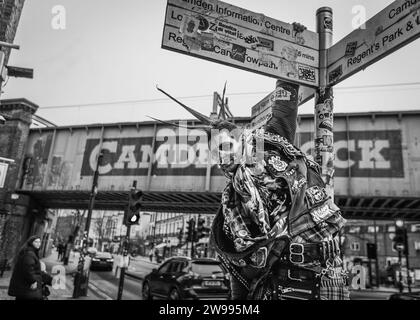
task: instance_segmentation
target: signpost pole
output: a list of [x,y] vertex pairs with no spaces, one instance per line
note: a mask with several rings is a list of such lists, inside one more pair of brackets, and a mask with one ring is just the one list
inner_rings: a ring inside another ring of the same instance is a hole
[[333,177],[334,173],[333,126],[333,91],[332,87],[328,86],[327,77],[328,58],[327,51],[332,46],[333,30],[333,16],[332,9],[328,7],[323,7],[318,9],[316,14],[317,22],[317,30],[319,37],[319,56],[320,78],[320,84],[315,95],[315,111],[314,115],[315,131],[315,153],[314,160],[322,167],[322,176],[327,186],[327,193],[334,201],[334,194]]

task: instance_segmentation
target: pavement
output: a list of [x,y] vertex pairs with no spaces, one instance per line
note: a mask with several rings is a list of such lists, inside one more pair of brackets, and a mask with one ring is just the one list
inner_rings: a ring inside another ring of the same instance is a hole
[[[74,274],[76,273],[79,253],[71,253],[68,265],[64,266],[57,258],[57,252],[53,252],[50,256],[40,260],[45,264],[47,272],[54,276],[53,269],[64,268],[65,272],[65,281],[61,281],[52,280],[56,285],[49,288],[51,293],[48,299],[51,300],[115,300],[118,294],[119,278],[115,269],[111,272],[91,271],[89,276],[88,293],[86,297],[81,297],[74,299],[72,297],[74,286]],[[138,256],[130,259],[130,264],[126,274],[122,299],[125,300],[137,300],[141,299],[141,288],[144,277],[161,264],[151,260],[147,257]],[[7,292],[11,275],[11,271],[6,271],[0,279],[0,300],[14,300],[14,297],[8,296]]]
[[[74,275],[77,269],[78,257],[74,255],[70,257],[69,264],[65,267],[63,263],[58,261],[56,252],[53,252],[50,256],[40,260],[46,265],[46,271],[54,277],[53,286],[49,286],[50,292],[49,300],[111,300],[113,299],[104,294],[96,287],[94,283],[89,282],[87,296],[77,298],[73,298],[74,280]],[[12,271],[6,271],[0,279],[0,300],[14,300],[15,298],[8,295],[7,292],[11,277]],[[56,268],[64,267],[66,273],[62,277],[54,276],[51,269]]]

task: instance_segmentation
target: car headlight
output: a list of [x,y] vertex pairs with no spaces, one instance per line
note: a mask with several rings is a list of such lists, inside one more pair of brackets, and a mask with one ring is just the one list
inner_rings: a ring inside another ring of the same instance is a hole
[[92,261],[101,261],[99,259],[95,258],[93,258]]
[[113,262],[115,260],[111,259],[107,259],[108,262]]

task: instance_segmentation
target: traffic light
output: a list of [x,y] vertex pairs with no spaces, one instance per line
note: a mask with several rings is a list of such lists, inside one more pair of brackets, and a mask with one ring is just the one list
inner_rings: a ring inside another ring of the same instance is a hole
[[367,255],[368,259],[377,259],[377,245],[374,243],[367,243]]
[[205,221],[203,218],[199,217],[197,223],[197,239],[200,239],[204,237],[205,236],[204,233],[205,229],[204,225]]
[[140,219],[141,201],[143,196],[143,192],[142,191],[138,191],[134,189],[131,189],[129,196],[129,201],[128,208],[127,208],[124,220],[124,224],[127,226],[135,224],[138,224]]
[[405,227],[402,224],[398,223],[397,225],[396,223],[395,235],[393,239],[393,245],[394,249],[398,251],[402,251],[405,254],[407,254],[408,247],[407,236],[407,231]]
[[194,239],[194,234],[196,234],[195,229],[195,221],[192,217],[187,223],[187,239],[185,239],[189,242],[192,242]]
[[180,244],[181,244],[183,239],[184,234],[183,227],[182,227],[180,228],[179,229],[178,237],[179,243]]
[[198,240],[197,230],[195,229],[193,229],[193,237],[192,235],[193,242],[198,242],[199,238]]

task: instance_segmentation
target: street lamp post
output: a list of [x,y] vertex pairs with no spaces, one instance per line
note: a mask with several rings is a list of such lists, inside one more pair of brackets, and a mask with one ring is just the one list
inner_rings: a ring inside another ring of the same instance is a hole
[[379,287],[380,285],[379,265],[378,249],[377,230],[376,220],[373,220],[374,226],[374,235],[375,251],[375,264],[376,282],[376,286]]
[[153,234],[153,241],[155,247],[157,243],[156,238],[157,225],[158,221],[159,213],[157,212],[155,216],[155,220]]
[[408,291],[411,292],[411,279],[409,267],[409,256],[408,239],[408,235],[406,226],[404,226],[404,221],[400,220],[395,221],[396,229],[396,235],[394,238],[394,245],[398,253],[399,263],[400,267],[399,280],[400,292],[404,291],[403,290],[402,273],[402,254],[404,254],[406,259],[407,279]]
[[[82,250],[81,250],[77,269],[77,273],[74,280],[74,285],[73,298],[77,298],[83,295],[87,294],[87,286],[89,273],[87,273],[84,278],[85,257],[87,253],[89,237],[90,224],[91,222],[95,199],[97,192],[99,172],[99,168],[103,154],[101,150],[98,156],[96,168],[94,173],[91,192],[90,197],[88,213],[83,237]],[[82,291],[81,293],[82,285],[82,281],[84,284],[85,290],[82,295]]]
[[409,246],[408,240],[408,236],[407,227],[404,227],[405,248],[404,252],[406,260],[407,278],[407,285],[409,293],[411,293],[411,279],[409,261],[409,249],[408,244]]
[[399,290],[401,294],[403,291],[403,286],[402,269],[402,257],[401,250],[398,250],[398,259],[400,267],[399,276]]

